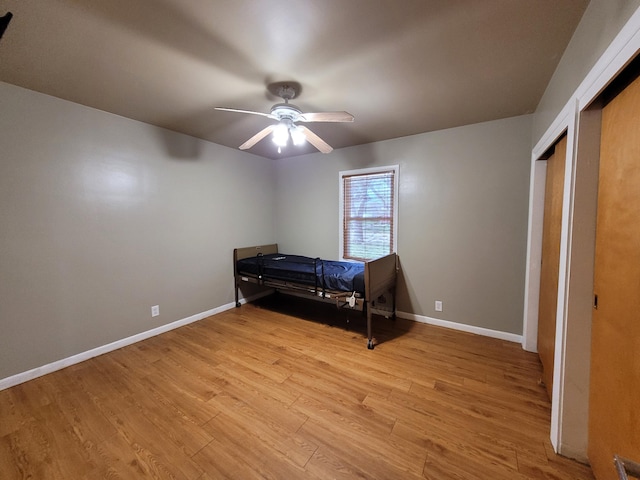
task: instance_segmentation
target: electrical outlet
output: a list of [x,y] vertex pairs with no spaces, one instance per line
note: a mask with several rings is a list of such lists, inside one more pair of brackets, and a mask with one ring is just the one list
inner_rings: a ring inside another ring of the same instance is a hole
[[440,312],[442,312],[443,308],[443,306],[442,301],[435,301],[435,311]]
[[151,313],[152,317],[160,316],[159,315],[159,305],[156,305],[151,307]]

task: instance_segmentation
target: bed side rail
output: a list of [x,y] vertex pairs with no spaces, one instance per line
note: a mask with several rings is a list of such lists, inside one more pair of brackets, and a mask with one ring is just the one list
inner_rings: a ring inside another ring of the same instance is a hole
[[396,283],[398,266],[396,253],[392,253],[388,255],[365,263],[365,298],[370,301],[375,299],[394,287]]

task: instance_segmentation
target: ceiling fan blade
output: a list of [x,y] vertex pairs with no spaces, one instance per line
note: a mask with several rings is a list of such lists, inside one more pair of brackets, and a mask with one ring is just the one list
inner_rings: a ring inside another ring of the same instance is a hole
[[244,150],[249,149],[265,137],[271,133],[272,133],[276,125],[269,125],[241,145],[240,145],[239,149]]
[[304,134],[307,141],[317,148],[320,152],[325,153],[329,153],[334,149],[313,132],[306,127],[300,125],[296,127]]
[[274,117],[271,113],[267,113],[252,111],[237,109],[221,107],[214,107],[215,110],[232,112],[239,113],[251,114],[254,115],[265,116],[265,117],[277,119],[277,117]]
[[351,114],[345,111],[338,111],[336,112],[324,112],[308,113],[304,113],[298,117],[298,121],[307,122],[353,122],[355,118]]

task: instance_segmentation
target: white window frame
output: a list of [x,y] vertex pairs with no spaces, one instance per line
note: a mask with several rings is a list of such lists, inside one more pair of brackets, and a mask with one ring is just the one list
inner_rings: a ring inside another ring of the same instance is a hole
[[344,259],[344,185],[343,176],[377,174],[392,171],[394,172],[394,181],[393,216],[393,239],[392,252],[397,252],[398,212],[398,201],[399,195],[398,191],[399,181],[399,165],[393,165],[389,166],[374,167],[363,169],[339,171],[339,227],[338,231],[339,235],[339,259],[342,261],[355,261],[354,259]]

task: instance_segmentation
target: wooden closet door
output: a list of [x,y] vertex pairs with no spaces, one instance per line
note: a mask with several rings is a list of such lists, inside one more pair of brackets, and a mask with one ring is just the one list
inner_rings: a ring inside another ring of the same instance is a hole
[[638,78],[603,109],[600,160],[594,284],[594,293],[597,297],[597,307],[593,310],[588,454],[594,473],[599,480],[613,480],[617,478],[612,462],[614,453],[640,462],[640,78]]
[[543,225],[542,258],[540,286],[537,347],[543,367],[542,381],[545,385],[550,399],[552,394],[555,346],[556,316],[558,293],[558,285],[561,229],[565,166],[567,139],[566,135],[555,144],[555,151],[547,161]]

